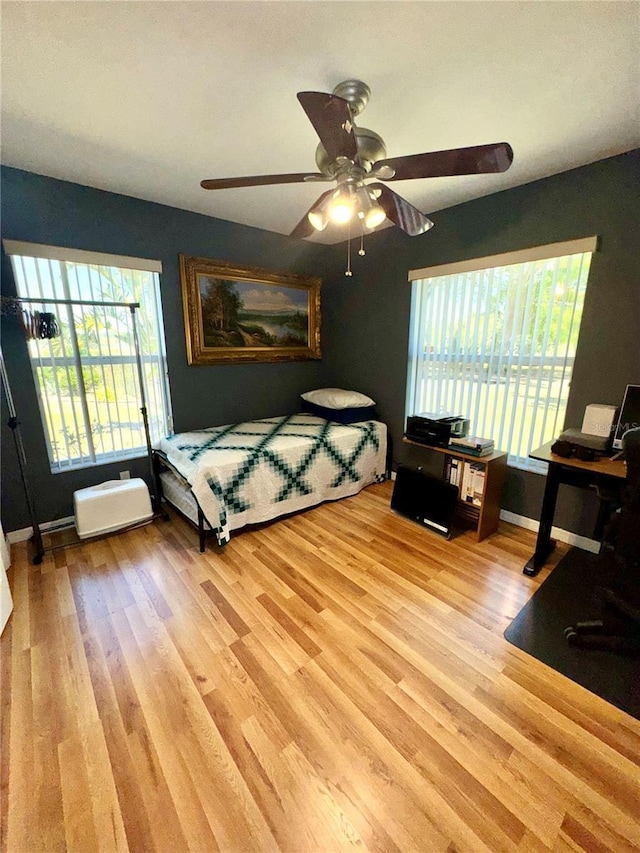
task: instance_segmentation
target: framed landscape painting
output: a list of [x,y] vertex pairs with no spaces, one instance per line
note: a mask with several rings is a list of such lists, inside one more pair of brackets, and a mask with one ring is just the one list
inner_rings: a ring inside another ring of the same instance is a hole
[[179,255],[188,363],[193,364],[288,361],[320,358],[320,279],[288,273],[276,273],[253,267],[244,267],[217,260]]

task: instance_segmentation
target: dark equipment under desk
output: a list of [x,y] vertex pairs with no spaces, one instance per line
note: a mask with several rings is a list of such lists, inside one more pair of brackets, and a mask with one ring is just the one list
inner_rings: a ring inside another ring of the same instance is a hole
[[[598,487],[604,489],[619,489],[626,477],[626,466],[623,460],[606,457],[591,462],[580,460],[574,457],[565,458],[551,452],[552,441],[529,453],[530,458],[549,463],[540,517],[540,522],[534,554],[525,565],[523,573],[529,576],[537,575],[556,545],[551,536],[559,485],[564,484],[584,488]],[[608,516],[607,503],[602,501],[594,533],[596,539],[601,539]]]

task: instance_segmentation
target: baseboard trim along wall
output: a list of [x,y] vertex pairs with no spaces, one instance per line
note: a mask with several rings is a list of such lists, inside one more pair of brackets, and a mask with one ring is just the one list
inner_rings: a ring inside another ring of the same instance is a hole
[[[557,527],[552,527],[552,537],[560,541],[593,553],[598,553],[600,549],[600,543],[595,540],[575,534]],[[531,531],[537,532],[539,525],[537,520],[516,514],[506,510],[501,510],[499,519]],[[7,539],[10,544],[17,543],[29,539],[32,534],[32,528],[28,527],[7,533]],[[54,521],[40,524],[42,532],[74,522],[74,515]],[[394,471],[391,476],[392,481],[396,479]]]
[[[33,527],[28,527],[17,530],[8,532],[7,539],[10,544],[21,542],[29,539],[33,533]],[[42,532],[46,532],[58,527],[74,523],[76,517],[70,516],[57,520],[43,523],[39,525]]]
[[[600,544],[598,541],[552,526],[551,537],[557,540],[590,552],[599,553],[600,549]],[[500,519],[513,524],[532,531],[537,532],[539,527],[539,521],[531,518],[522,516],[505,510],[501,510],[500,515]]]
[[[552,527],[552,538],[565,543],[593,553],[599,553],[601,544],[597,541],[556,527]],[[538,520],[516,514],[506,510],[501,510],[499,519],[523,528],[537,533],[539,526]],[[396,477],[396,471],[391,472],[391,480],[395,481]]]

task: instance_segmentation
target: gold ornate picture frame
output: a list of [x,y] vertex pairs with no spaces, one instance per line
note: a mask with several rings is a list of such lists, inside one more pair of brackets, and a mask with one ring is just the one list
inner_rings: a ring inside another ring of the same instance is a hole
[[217,260],[179,255],[188,364],[194,365],[224,363],[269,362],[320,359],[320,295],[321,279],[289,273],[276,273],[255,267],[245,267]]

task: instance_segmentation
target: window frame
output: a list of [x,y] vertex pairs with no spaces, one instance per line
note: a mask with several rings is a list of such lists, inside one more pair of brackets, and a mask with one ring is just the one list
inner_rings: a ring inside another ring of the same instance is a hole
[[[92,434],[92,423],[88,402],[90,398],[84,382],[83,370],[92,367],[112,368],[114,364],[132,366],[136,377],[137,398],[141,401],[135,352],[110,353],[103,355],[99,343],[100,355],[81,355],[77,327],[72,311],[75,304],[82,307],[83,299],[72,299],[68,263],[86,267],[103,267],[127,273],[138,271],[152,275],[153,301],[150,313],[154,322],[148,324],[157,340],[157,352],[150,355],[140,351],[147,411],[150,404],[149,386],[144,363],[158,367],[158,377],[152,384],[160,395],[165,430],[170,434],[173,429],[173,421],[162,308],[160,275],[163,266],[160,261],[3,239],[4,249],[11,259],[17,294],[37,300],[41,294],[33,292],[24,267],[24,259],[59,262],[60,280],[64,300],[69,300],[65,324],[68,328],[72,351],[54,356],[50,366],[54,373],[57,400],[61,397],[55,372],[59,368],[66,369],[68,377],[73,371],[78,385],[76,395],[84,426],[87,451],[79,449],[75,457],[59,459],[52,445],[55,435],[51,434],[49,425],[54,419],[45,412],[46,403],[37,370],[43,368],[42,360],[29,349],[28,354],[51,471],[55,474],[145,457],[148,453],[142,422],[140,426],[144,443],[134,447],[103,451],[97,450]],[[125,313],[123,318],[129,325],[129,347],[133,346],[133,312],[130,307],[133,300],[120,302],[121,310],[130,313],[131,319]],[[135,308],[135,317],[139,338],[142,312]],[[71,414],[77,430],[79,425],[73,402]],[[102,300],[86,300],[108,305],[113,303],[106,298]],[[27,294],[21,293],[23,280],[28,285]],[[66,454],[70,456],[69,446],[65,437]],[[18,273],[17,265],[21,263],[23,268]],[[68,426],[68,419],[63,421],[63,426]],[[54,292],[52,299],[60,298]],[[43,298],[43,306],[49,301]]]
[[[583,295],[586,291],[593,253],[598,250],[598,236],[593,236],[574,240],[542,245],[498,255],[487,256],[408,271],[408,279],[412,284],[411,309],[407,358],[407,376],[405,406],[405,418],[416,413],[412,409],[421,406],[416,397],[416,390],[420,372],[429,359],[418,355],[421,345],[419,338],[424,329],[423,322],[424,307],[419,304],[424,297],[426,280],[448,277],[454,282],[456,276],[465,277],[464,287],[476,287],[470,280],[472,275],[519,264],[523,271],[526,263],[554,260],[558,263],[573,255],[588,256],[588,268],[581,283]],[[522,454],[522,445],[527,446],[528,442],[523,440],[526,421],[513,415],[511,424],[504,437],[508,445],[509,465],[518,469],[544,473],[547,466],[543,463],[537,463]],[[472,358],[467,355],[455,361],[459,365],[467,362],[474,367],[480,358],[485,362],[490,354],[483,351]],[[574,364],[576,352],[570,357],[568,353],[557,362],[563,373],[570,362]],[[438,316],[443,319],[442,328],[446,325],[450,343],[452,317],[446,318],[441,305]],[[480,420],[485,421],[488,401],[476,396],[476,412],[481,406],[486,413]],[[523,362],[522,352],[513,362],[509,362],[510,369],[515,364],[519,372]],[[469,402],[472,398],[468,389],[462,389],[462,401]],[[547,351],[536,358],[551,359],[551,367],[557,355],[549,356],[547,343]],[[493,419],[490,423],[495,440],[499,439]],[[576,292],[576,301],[570,306],[573,312],[580,297]],[[523,292],[526,306],[529,302],[528,290]],[[533,420],[530,441],[535,440]],[[511,406],[515,414],[516,397]],[[566,401],[564,410],[559,413],[566,417]],[[453,410],[448,414],[464,414]],[[545,420],[547,411],[554,411],[545,406]],[[474,431],[478,429],[473,423],[470,428]],[[454,390],[454,405],[458,395]],[[514,438],[519,435],[518,441],[514,445]],[[528,367],[531,354],[526,358]],[[493,358],[493,342],[490,350]],[[499,361],[504,356],[500,352]],[[576,335],[582,320],[581,316]],[[456,375],[453,381],[460,380]],[[529,447],[527,454],[534,448]],[[505,397],[505,406],[509,403]],[[539,387],[534,393],[539,394]],[[475,343],[475,335],[471,343]]]

